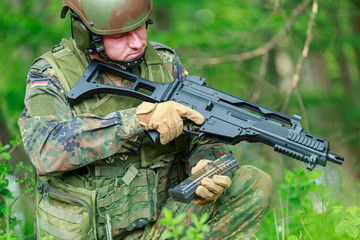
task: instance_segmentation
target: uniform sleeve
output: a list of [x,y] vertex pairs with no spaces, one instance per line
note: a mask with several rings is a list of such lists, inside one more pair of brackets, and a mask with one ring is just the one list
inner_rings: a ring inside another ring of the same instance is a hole
[[[201,159],[214,160],[222,156],[231,152],[228,146],[222,143],[218,143],[213,141],[204,140],[200,140],[195,137],[191,137],[192,141],[189,149],[185,155],[184,162],[185,160],[185,169],[187,174],[190,175],[192,169]],[[168,70],[172,74],[174,79],[184,80],[188,73],[185,68],[184,68],[178,55],[171,53],[167,51],[160,51],[159,54]]]
[[21,132],[26,153],[35,167],[39,175],[50,175],[79,168],[94,161],[108,157],[116,153],[123,152],[137,152],[139,145],[137,135],[143,132],[136,115],[136,108],[113,112],[104,117],[100,117],[92,114],[84,114],[76,116],[74,111],[67,101],[64,88],[59,81],[53,69],[49,67],[41,71],[33,67],[28,74],[25,101],[25,108],[19,119],[18,124]]

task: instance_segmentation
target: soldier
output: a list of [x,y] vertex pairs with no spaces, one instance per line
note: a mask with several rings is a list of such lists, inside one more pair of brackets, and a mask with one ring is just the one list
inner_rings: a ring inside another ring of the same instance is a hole
[[[35,222],[35,235],[38,240],[47,235],[58,239],[161,239],[164,233],[171,230],[157,223],[161,216],[161,209],[165,207],[173,211],[175,215],[185,212],[189,215],[193,212],[199,216],[206,212],[211,213],[207,222],[212,230],[204,235],[204,239],[249,239],[253,238],[269,206],[272,192],[271,177],[255,167],[243,166],[229,177],[220,175],[204,179],[196,191],[197,197],[189,204],[175,202],[169,197],[168,189],[175,186],[189,175],[220,156],[230,152],[225,145],[208,141],[202,141],[182,133],[183,125],[181,118],[185,117],[199,125],[205,120],[201,114],[183,105],[173,102],[153,104],[128,97],[103,94],[95,95],[76,104],[67,102],[67,94],[78,81],[93,58],[131,72],[152,81],[165,83],[184,78],[186,73],[174,50],[163,44],[148,41],[146,31],[153,8],[152,0],[107,0],[61,0],[61,18],[70,11],[72,38],[66,38],[48,52],[36,59],[28,74],[24,110],[19,120],[19,125],[27,154],[36,168],[38,189],[36,196]],[[132,83],[114,75],[102,72],[97,79],[99,83],[128,87]],[[153,146],[144,134],[144,130],[157,130],[160,134],[161,145]],[[190,217],[182,222],[187,227],[191,225]]]

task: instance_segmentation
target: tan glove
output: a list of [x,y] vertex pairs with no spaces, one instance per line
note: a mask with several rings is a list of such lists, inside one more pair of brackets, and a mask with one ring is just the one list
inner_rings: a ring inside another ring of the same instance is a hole
[[[212,178],[204,177],[199,185],[196,190],[196,194],[197,196],[193,199],[192,199],[190,203],[195,204],[199,204],[204,205],[214,201],[223,193],[225,189],[230,187],[232,182],[230,178],[228,176],[222,175],[214,175]],[[207,164],[212,161],[206,160],[201,160],[192,168],[191,173],[193,174],[207,165]]]
[[188,107],[178,103],[171,101],[167,101],[169,102],[155,103],[144,102],[137,107],[136,113],[140,122],[140,123],[145,130],[157,130],[160,134],[160,141],[163,145],[169,142],[180,135],[183,131],[183,122],[181,118],[184,117],[198,124],[202,124],[204,122],[204,118],[201,114],[194,110]]

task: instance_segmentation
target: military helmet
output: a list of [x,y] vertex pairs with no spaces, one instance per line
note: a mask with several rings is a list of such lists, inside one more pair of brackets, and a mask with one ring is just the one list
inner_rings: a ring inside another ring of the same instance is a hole
[[76,13],[81,20],[91,32],[101,35],[109,35],[123,33],[136,29],[149,19],[153,9],[153,4],[152,0],[76,0],[61,0],[61,18],[64,18],[68,10],[70,9]]

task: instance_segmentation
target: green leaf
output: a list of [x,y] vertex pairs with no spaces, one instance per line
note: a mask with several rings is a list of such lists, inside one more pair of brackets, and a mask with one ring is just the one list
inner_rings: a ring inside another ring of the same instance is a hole
[[11,191],[7,189],[3,189],[2,191],[1,189],[0,195],[4,196],[8,198],[12,198],[11,199],[13,198]]
[[5,152],[1,153],[0,154],[0,159],[4,159],[9,160],[11,159],[11,155],[9,153]]
[[19,141],[17,136],[15,136],[13,141],[12,139],[10,142],[10,144],[14,147],[16,146],[19,145]]
[[287,240],[298,240],[298,239],[295,235],[291,235]]
[[162,218],[158,220],[159,224],[162,225],[167,225],[168,223],[168,221],[166,219]]
[[305,171],[301,169],[303,168],[301,167],[299,167],[299,169],[297,173],[297,176],[303,181],[307,181],[308,179],[308,177]]
[[340,205],[336,206],[333,206],[332,209],[334,213],[338,213],[343,212],[344,208],[344,206]]
[[358,227],[350,226],[348,226],[345,230],[346,233],[352,237],[352,238],[357,239],[357,238],[359,235],[359,231],[360,231]]
[[202,224],[200,224],[198,219],[196,215],[195,214],[191,214],[191,218],[192,222],[195,226],[196,228],[200,228],[198,227]]
[[209,232],[210,230],[210,229],[209,225],[206,224],[202,226],[202,232]]
[[349,222],[351,226],[360,226],[360,218],[354,218],[356,219],[351,219]]
[[16,171],[19,172],[26,167],[24,166],[23,161],[19,161],[21,162],[17,163],[16,167]]
[[346,212],[350,212],[350,214],[354,217],[360,216],[360,208],[356,206],[351,206],[353,207],[349,207]]
[[166,208],[164,208],[162,212],[163,212],[164,217],[161,219],[164,219],[165,222],[167,222],[171,220],[172,220],[173,215],[172,211]]
[[344,232],[347,227],[349,224],[349,222],[347,220],[343,219],[336,225],[335,230],[335,232],[339,233]]
[[314,170],[316,171],[312,171],[309,175],[309,179],[313,180],[319,178],[322,174],[323,173],[319,170]]
[[201,217],[199,221],[202,225],[203,224],[208,220],[209,214],[210,213],[205,212],[207,213],[204,213]]
[[292,171],[287,170],[285,174],[285,178],[286,182],[290,184],[296,182],[297,177],[296,176]]
[[176,216],[173,220],[173,224],[176,225],[182,222],[185,218],[186,217],[186,213],[181,213],[180,215]]
[[179,225],[174,229],[174,233],[177,237],[178,236],[182,233],[183,233],[183,232],[185,228],[185,226],[183,225]]
[[170,238],[175,237],[173,232],[165,232],[164,236],[162,237],[165,239],[166,239]]
[[3,146],[1,144],[0,147],[0,152],[8,151],[7,150],[11,147],[9,146],[11,145],[7,144]]

